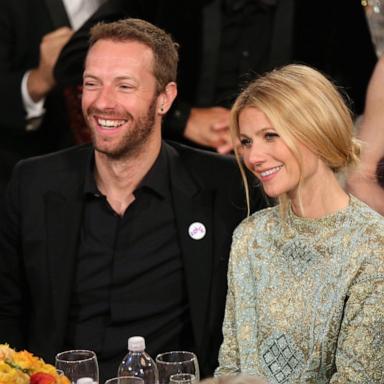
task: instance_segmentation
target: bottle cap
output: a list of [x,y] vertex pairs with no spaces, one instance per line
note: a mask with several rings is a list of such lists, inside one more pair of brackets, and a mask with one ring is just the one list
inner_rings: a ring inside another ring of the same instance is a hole
[[83,378],[79,378],[76,382],[76,384],[94,384],[94,380],[92,378],[88,377],[81,377]]
[[130,351],[137,352],[141,352],[145,350],[145,340],[143,337],[139,336],[133,336],[135,337],[130,337],[128,340],[128,348]]

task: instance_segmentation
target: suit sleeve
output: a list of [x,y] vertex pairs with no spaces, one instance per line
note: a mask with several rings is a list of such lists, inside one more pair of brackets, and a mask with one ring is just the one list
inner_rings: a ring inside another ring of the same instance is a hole
[[16,31],[17,26],[13,18],[7,1],[1,1],[0,4],[0,101],[1,127],[7,127],[7,129],[23,131],[25,128],[25,112],[22,99],[21,90],[21,83],[23,75],[28,68],[22,68],[14,69],[13,63],[16,59],[14,50]]
[[27,289],[23,270],[21,250],[20,227],[19,228],[20,218],[18,203],[19,190],[18,177],[19,169],[15,169],[15,174],[9,185],[1,208],[0,227],[0,343],[6,342],[16,348],[22,348],[25,346],[24,339],[24,327],[27,317],[25,312],[27,301]]

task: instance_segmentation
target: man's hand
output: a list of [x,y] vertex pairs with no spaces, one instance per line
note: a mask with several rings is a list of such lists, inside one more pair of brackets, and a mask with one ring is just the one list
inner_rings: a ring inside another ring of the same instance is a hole
[[209,108],[192,108],[190,116],[188,120],[186,128],[183,135],[188,139],[198,144],[214,148],[220,153],[225,154],[231,151],[233,147],[229,129],[229,119],[230,113],[229,109],[218,107],[213,107]]
[[45,35],[40,44],[40,58],[38,67],[32,70],[29,76],[27,84],[28,91],[33,101],[37,102],[46,96],[49,91],[54,87],[55,83],[53,75],[53,70],[61,50],[73,34],[73,30],[68,27],[61,27]]

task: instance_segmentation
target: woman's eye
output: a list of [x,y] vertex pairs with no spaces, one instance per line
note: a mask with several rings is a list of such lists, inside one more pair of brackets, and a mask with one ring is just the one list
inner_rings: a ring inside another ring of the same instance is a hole
[[277,133],[273,132],[266,132],[264,137],[266,137],[264,138],[268,141],[271,141],[280,136]]
[[248,138],[241,138],[240,141],[241,146],[247,148],[251,146],[252,144],[251,140]]

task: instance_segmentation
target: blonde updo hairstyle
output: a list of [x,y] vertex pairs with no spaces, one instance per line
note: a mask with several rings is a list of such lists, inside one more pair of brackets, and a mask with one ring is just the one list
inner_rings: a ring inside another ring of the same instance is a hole
[[[231,132],[234,143],[238,142],[239,134],[239,117],[244,108],[256,108],[265,114],[274,128],[292,152],[302,170],[303,160],[297,145],[299,141],[320,158],[336,173],[346,168],[357,164],[360,152],[360,144],[353,136],[353,122],[351,113],[339,91],[326,77],[316,70],[304,65],[288,65],[278,69],[274,70],[254,80],[237,98],[232,108],[231,115]],[[249,206],[249,194],[244,169],[240,160],[239,150],[235,144],[235,152],[245,184],[247,199]],[[282,206],[287,206],[287,197],[282,195],[279,199]]]

